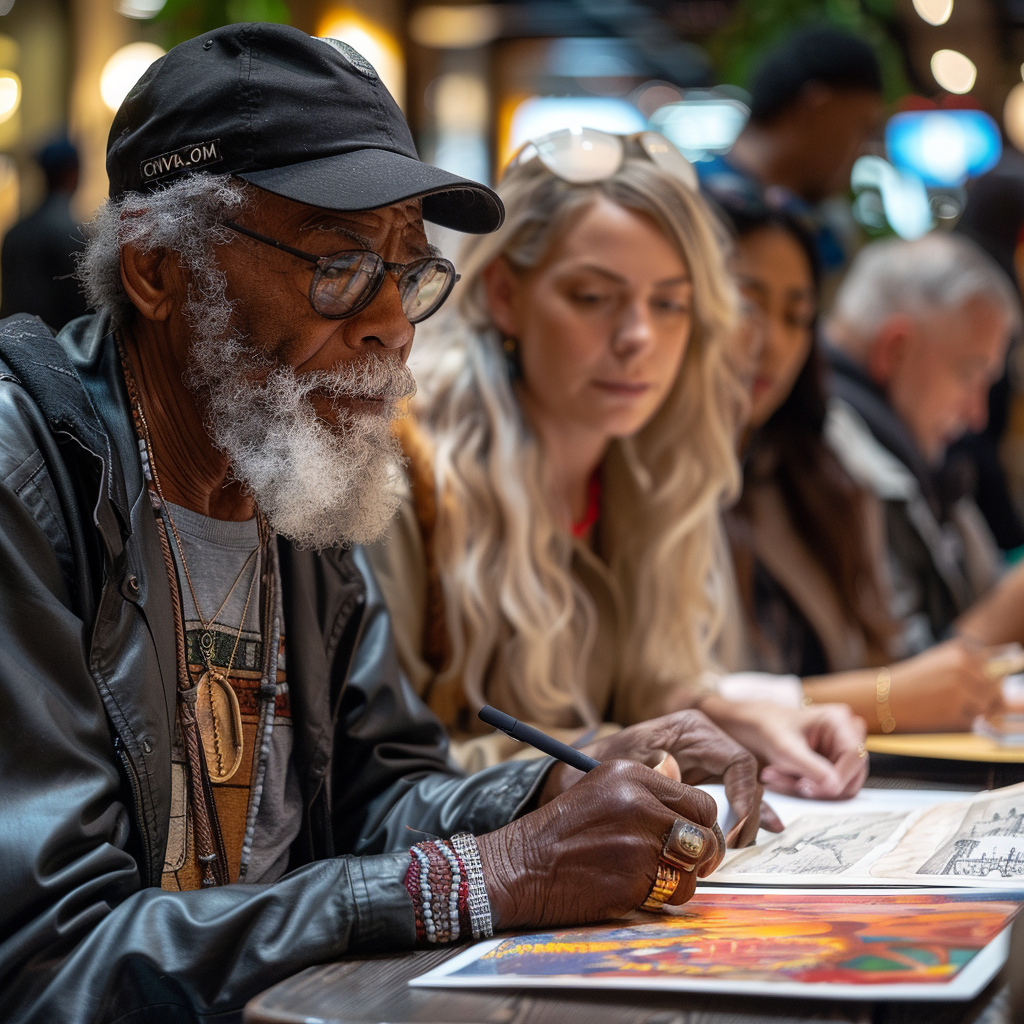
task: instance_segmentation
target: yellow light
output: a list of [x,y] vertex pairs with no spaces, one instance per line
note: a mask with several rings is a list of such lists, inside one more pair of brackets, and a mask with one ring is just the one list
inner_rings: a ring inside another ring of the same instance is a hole
[[13,71],[0,71],[0,123],[5,122],[11,118],[19,107],[21,98],[21,83],[19,78]]
[[914,9],[922,19],[932,25],[938,26],[947,22],[951,15],[953,7],[953,0],[913,0]]
[[430,95],[438,126],[444,131],[481,131],[485,129],[489,111],[489,100],[486,85],[479,76],[453,72],[442,75],[430,86]]
[[493,41],[501,29],[501,16],[499,10],[493,5],[478,4],[470,6],[433,5],[421,7],[414,11],[409,22],[410,37],[421,46],[458,49],[477,47]]
[[395,36],[353,9],[339,8],[330,12],[321,19],[317,33],[320,38],[333,38],[349,44],[372,64],[381,80],[400,106],[404,105],[405,93],[405,69],[404,54]]
[[932,73],[937,83],[948,92],[956,94],[965,94],[973,88],[976,80],[977,70],[973,62],[959,51],[944,49],[933,53],[930,64]]
[[149,19],[155,17],[165,6],[167,0],[121,0],[117,11],[125,17],[137,19]]
[[102,71],[100,79],[100,90],[103,101],[110,110],[116,112],[124,99],[153,62],[163,56],[165,51],[154,44],[146,42],[137,42],[125,46],[115,52],[107,61]]
[[1018,150],[1024,150],[1024,81],[1014,86],[1010,91],[1005,101],[1003,115],[1004,126],[1009,139]]

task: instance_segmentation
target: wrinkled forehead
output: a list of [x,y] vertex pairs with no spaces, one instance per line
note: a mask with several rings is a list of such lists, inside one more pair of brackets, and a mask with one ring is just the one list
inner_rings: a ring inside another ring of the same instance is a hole
[[421,199],[414,198],[363,211],[340,211],[301,203],[260,189],[256,196],[253,213],[265,228],[278,231],[300,242],[326,235],[337,239],[338,248],[357,247],[375,251],[404,252],[411,259],[431,253],[424,227]]
[[396,241],[413,243],[426,238],[420,200],[408,200],[367,211],[341,212],[309,207],[299,218],[298,229],[357,234],[367,239],[391,238]]

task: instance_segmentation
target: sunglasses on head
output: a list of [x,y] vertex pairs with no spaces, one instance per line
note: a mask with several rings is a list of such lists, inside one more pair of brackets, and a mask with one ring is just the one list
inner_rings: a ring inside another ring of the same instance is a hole
[[596,129],[575,127],[556,131],[527,142],[512,159],[509,166],[514,167],[536,158],[554,175],[572,184],[585,184],[603,181],[615,174],[623,165],[628,156],[643,156],[662,169],[674,175],[690,188],[696,190],[698,186],[697,176],[691,163],[667,138],[656,132],[648,131],[626,135],[618,135]]

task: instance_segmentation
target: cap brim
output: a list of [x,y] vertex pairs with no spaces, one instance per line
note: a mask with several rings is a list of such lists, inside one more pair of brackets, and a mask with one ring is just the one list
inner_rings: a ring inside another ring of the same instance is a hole
[[496,230],[504,220],[504,207],[496,194],[485,186],[401,154],[379,149],[363,149],[300,163],[254,171],[236,172],[237,176],[263,189],[296,201],[325,209],[352,212],[374,209],[412,198],[422,198],[424,219],[463,232],[482,234]]

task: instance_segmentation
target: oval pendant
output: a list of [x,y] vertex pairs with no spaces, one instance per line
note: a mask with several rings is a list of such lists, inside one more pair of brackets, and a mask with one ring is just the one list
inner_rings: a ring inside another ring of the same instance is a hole
[[231,779],[240,767],[243,753],[243,737],[240,707],[235,693],[224,673],[215,669],[203,673],[197,684],[196,716],[204,748],[207,770],[211,782],[222,783]]

